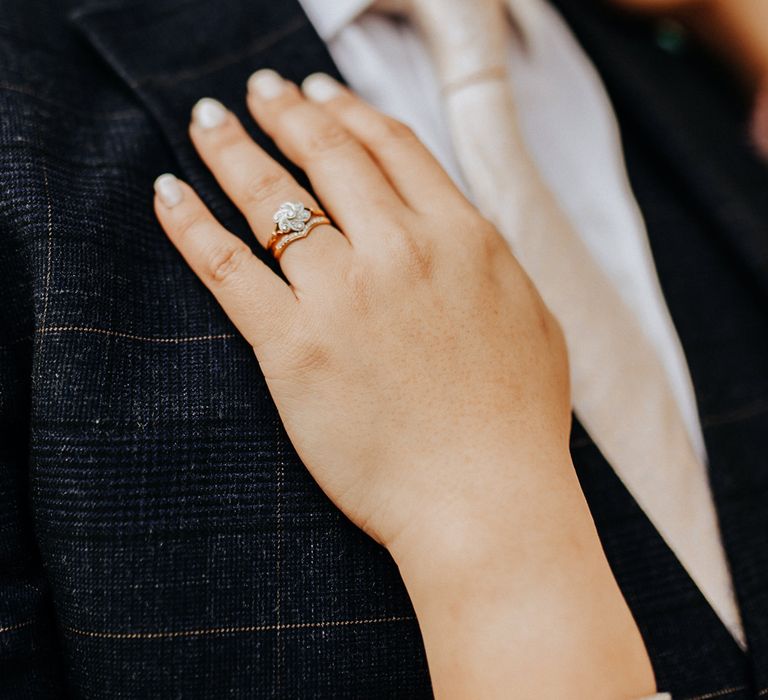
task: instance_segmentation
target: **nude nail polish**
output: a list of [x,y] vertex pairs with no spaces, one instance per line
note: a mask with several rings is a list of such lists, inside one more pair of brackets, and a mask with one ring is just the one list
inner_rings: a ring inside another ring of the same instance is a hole
[[154,183],[154,189],[158,197],[164,206],[168,208],[172,208],[181,202],[183,198],[183,192],[178,180],[173,174],[166,173],[157,177]]
[[339,83],[328,75],[323,73],[314,73],[306,78],[302,84],[302,91],[310,100],[322,103],[330,100],[339,94],[341,89]]
[[275,71],[270,69],[262,69],[252,74],[248,81],[248,90],[263,99],[268,100],[278,97],[285,90],[285,82],[281,76]]
[[192,118],[195,124],[205,130],[211,129],[219,126],[225,121],[227,114],[227,110],[221,103],[214,99],[206,97],[199,100],[194,106],[192,112]]

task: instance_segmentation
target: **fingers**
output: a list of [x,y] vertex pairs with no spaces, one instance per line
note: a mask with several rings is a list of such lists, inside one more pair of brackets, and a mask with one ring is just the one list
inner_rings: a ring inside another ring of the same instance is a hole
[[416,212],[427,213],[434,210],[437,203],[453,202],[466,206],[468,202],[432,154],[406,125],[379,112],[326,74],[314,74],[305,79],[302,88],[307,97],[319,106],[368,150],[401,197]]
[[[360,143],[332,114],[306,99],[294,84],[284,80],[275,71],[263,70],[254,74],[249,81],[248,106],[260,127],[271,136],[283,153],[307,173],[316,192],[336,222],[355,245],[370,240],[369,219],[379,222],[396,218],[399,212],[405,212],[404,204],[371,156]],[[372,217],[361,216],[362,206],[376,214]]]
[[[203,98],[193,108],[190,136],[199,154],[223,189],[247,219],[254,233],[262,245],[267,245],[274,229],[273,216],[283,202],[297,201],[312,209],[319,206],[310,194],[300,186],[290,174],[255,143],[235,116],[218,102],[209,98]],[[280,259],[282,269],[293,284],[299,285],[317,272],[318,266],[325,267],[350,249],[348,241],[333,226],[321,225],[312,230],[309,236],[288,246]]]
[[293,321],[298,309],[298,302],[291,289],[261,261],[254,256],[247,245],[220,225],[190,187],[170,174],[164,174],[155,181],[155,212],[163,229],[195,273],[214,295],[228,316],[256,350],[289,326]]
[[[305,81],[306,99],[296,86],[270,70],[256,72],[249,82],[248,106],[257,121],[288,157],[305,170],[329,214],[338,222],[345,234],[325,223],[315,227],[308,236],[285,247],[280,263],[297,294],[314,279],[322,281],[331,269],[352,261],[351,243],[378,249],[383,237],[406,235],[414,211],[423,213],[444,212],[450,205],[472,208],[444,171],[408,128],[373,109],[327,76],[315,75]],[[217,101],[205,97],[194,106],[190,134],[197,151],[223,189],[245,216],[261,244],[267,246],[273,234],[275,213],[286,202],[299,202],[312,209],[320,208],[314,198],[296,182],[294,178],[251,139],[236,117]],[[213,233],[217,243],[223,246],[222,270],[249,258],[230,235],[225,246],[221,228],[192,193],[185,197],[207,226],[179,224],[184,229]],[[210,273],[204,279],[213,288],[220,274],[228,278],[229,273]],[[207,255],[202,234],[195,237],[200,255]],[[197,260],[196,272],[202,277],[209,262]],[[179,184],[180,191],[185,192],[190,188]],[[173,217],[161,219],[165,226]],[[187,241],[186,235],[174,240]],[[168,205],[166,214],[175,208]]]

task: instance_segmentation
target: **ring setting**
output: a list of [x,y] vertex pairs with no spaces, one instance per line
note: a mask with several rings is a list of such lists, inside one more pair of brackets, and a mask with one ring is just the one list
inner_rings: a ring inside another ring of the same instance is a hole
[[322,210],[306,207],[302,202],[288,201],[280,205],[273,217],[275,225],[274,231],[266,247],[278,261],[286,248],[292,243],[308,236],[311,231],[317,226],[330,223],[330,221]]

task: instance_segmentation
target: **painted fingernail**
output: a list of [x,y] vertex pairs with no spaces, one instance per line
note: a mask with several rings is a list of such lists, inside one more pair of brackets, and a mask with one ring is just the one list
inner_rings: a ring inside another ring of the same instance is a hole
[[248,81],[248,90],[252,92],[261,98],[267,100],[273,99],[279,96],[285,90],[285,82],[281,76],[275,71],[270,69],[262,69],[252,74]]
[[302,90],[307,97],[312,100],[318,102],[325,102],[331,100],[340,93],[341,89],[339,83],[330,76],[323,73],[314,73],[306,78],[302,84]]
[[183,192],[178,180],[173,174],[165,173],[156,178],[154,182],[154,189],[157,195],[164,206],[168,208],[172,208],[181,202],[183,198]]
[[192,112],[192,118],[195,124],[201,128],[207,130],[220,126],[225,121],[227,114],[227,110],[221,103],[214,99],[206,97],[199,100],[194,106]]

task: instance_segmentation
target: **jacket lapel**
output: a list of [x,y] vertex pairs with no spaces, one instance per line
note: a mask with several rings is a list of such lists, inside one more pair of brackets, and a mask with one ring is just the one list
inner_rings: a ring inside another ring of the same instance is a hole
[[200,97],[209,96],[220,100],[237,114],[256,141],[293,172],[307,186],[306,180],[274,147],[270,139],[257,128],[247,112],[245,101],[246,80],[254,70],[269,67],[298,82],[311,72],[322,71],[340,77],[332,60],[297,1],[261,2],[257,0],[218,0],[215,4],[201,0],[126,0],[118,4],[89,4],[73,11],[69,18],[102,57],[142,102],[158,123],[177,159],[181,173],[200,194],[224,224],[250,240],[244,220],[220,190],[197,156],[187,136],[191,107]]
[[[219,0],[214,4],[205,0],[126,0],[118,4],[87,5],[72,12],[71,21],[145,106],[161,128],[178,161],[181,174],[195,187],[222,223],[248,240],[253,240],[243,219],[222,192],[196,155],[186,134],[191,107],[199,97],[210,96],[220,100],[240,117],[256,141],[295,174],[306,187],[306,180],[274,147],[248,116],[244,100],[247,77],[256,69],[270,67],[298,82],[311,72],[323,71],[342,79],[325,47],[296,1]],[[705,124],[687,124],[673,99],[661,105],[652,98],[655,66],[643,67],[645,58],[624,57],[636,73],[631,98],[655,135],[659,135],[671,166],[687,181],[691,195],[718,221],[725,245],[741,262],[747,275],[764,294],[768,294],[768,237],[761,222],[768,221],[768,197],[755,197],[759,187],[768,192],[768,178],[759,165],[750,165],[726,186],[718,176],[718,159],[742,158],[740,154],[718,151],[719,137],[707,126],[717,122],[713,118]],[[711,456],[719,442],[711,433],[707,436]],[[717,105],[701,104],[701,109],[720,109]],[[714,141],[713,152],[701,147]],[[626,78],[628,68],[617,68]],[[755,200],[765,202],[754,207]],[[754,646],[756,632],[750,638]]]

